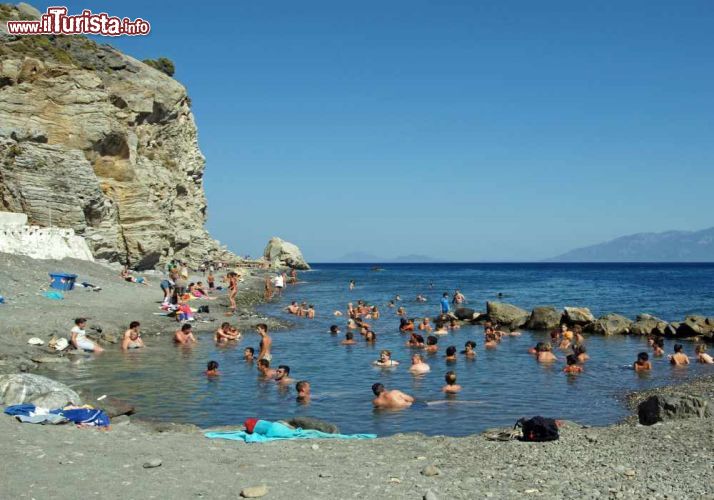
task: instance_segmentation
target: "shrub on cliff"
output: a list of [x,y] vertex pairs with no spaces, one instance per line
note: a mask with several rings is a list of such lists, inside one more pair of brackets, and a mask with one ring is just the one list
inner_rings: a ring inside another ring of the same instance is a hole
[[169,58],[161,57],[157,59],[147,59],[143,60],[144,63],[166,74],[171,77],[173,77],[175,70],[175,66],[173,62]]

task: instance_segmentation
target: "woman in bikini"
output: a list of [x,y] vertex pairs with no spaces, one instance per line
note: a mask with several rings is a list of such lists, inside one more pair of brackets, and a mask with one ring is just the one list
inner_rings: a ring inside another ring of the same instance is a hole
[[237,295],[238,289],[238,275],[234,272],[230,272],[228,275],[228,281],[230,309],[234,313],[237,306],[235,300]]

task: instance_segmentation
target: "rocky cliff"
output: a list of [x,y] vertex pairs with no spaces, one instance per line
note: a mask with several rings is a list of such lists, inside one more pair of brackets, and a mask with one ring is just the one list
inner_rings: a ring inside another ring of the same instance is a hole
[[175,256],[193,262],[207,258],[234,259],[204,229],[207,207],[203,188],[204,160],[197,142],[197,131],[186,90],[180,83],[165,74],[106,45],[100,45],[82,36],[9,36],[4,21],[33,15],[31,11],[0,4],[0,210],[26,213],[32,225],[68,227],[86,238],[96,258],[126,262],[137,267],[151,267]]

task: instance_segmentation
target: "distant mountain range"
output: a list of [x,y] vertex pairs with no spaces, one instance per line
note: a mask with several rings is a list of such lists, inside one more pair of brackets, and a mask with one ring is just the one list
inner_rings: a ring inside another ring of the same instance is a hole
[[660,233],[641,233],[620,237],[607,242],[575,249],[553,258],[547,260],[551,262],[714,262],[714,227],[698,231],[671,231]]
[[390,258],[385,258],[366,252],[355,251],[348,253],[333,261],[337,263],[430,263],[439,262],[438,260],[427,256],[416,254],[412,254]]

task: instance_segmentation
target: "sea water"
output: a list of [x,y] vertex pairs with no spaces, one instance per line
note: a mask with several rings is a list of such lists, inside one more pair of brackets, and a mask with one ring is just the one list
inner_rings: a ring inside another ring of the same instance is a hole
[[[244,347],[258,348],[259,337],[253,331],[243,332],[243,340],[231,346],[215,346],[210,330],[224,319],[219,313],[215,324],[196,324],[201,342],[190,349],[171,346],[169,337],[147,338],[147,349],[123,354],[113,349],[97,357],[84,359],[54,376],[76,387],[92,387],[96,395],[107,394],[134,402],[142,419],[192,423],[203,427],[240,424],[245,418],[285,419],[295,415],[309,415],[336,423],[344,433],[371,432],[384,436],[404,431],[465,436],[491,427],[512,425],[518,418],[540,415],[598,425],[612,423],[629,414],[619,397],[628,392],[683,381],[690,377],[714,373],[714,366],[694,363],[684,368],[671,367],[666,358],[653,358],[652,373],[636,373],[630,368],[638,352],[649,351],[645,338],[630,336],[586,336],[590,358],[580,375],[563,374],[565,352],[554,350],[560,361],[551,365],[538,364],[527,348],[547,339],[548,334],[523,331],[520,337],[506,337],[495,350],[483,349],[483,328],[469,325],[439,338],[439,353],[424,356],[432,372],[418,377],[408,372],[412,350],[405,345],[408,335],[399,333],[397,311],[386,306],[398,294],[410,317],[436,316],[442,293],[460,289],[468,299],[467,306],[483,312],[487,300],[500,300],[528,309],[541,305],[589,307],[596,316],[614,311],[632,318],[641,312],[651,313],[671,322],[692,314],[714,316],[714,264],[383,264],[383,271],[373,271],[373,265],[322,265],[300,275],[301,284],[289,287],[281,298],[261,307],[261,312],[293,321],[296,327],[273,332],[273,366],[290,365],[292,379],[310,381],[314,398],[308,406],[297,404],[294,386],[282,387],[259,378],[254,364],[242,360]],[[342,346],[347,318],[331,314],[360,299],[378,306],[383,317],[370,321],[378,339],[375,345],[367,345],[356,331],[357,346]],[[371,386],[377,381],[433,404],[400,411],[373,410]],[[455,364],[446,364],[443,353],[450,344],[461,350],[468,339],[477,343],[475,360],[459,357]],[[318,314],[314,320],[292,317],[282,310],[292,300],[313,304]],[[447,397],[441,392],[447,370],[454,370],[463,389],[457,396]],[[372,366],[381,349],[389,349],[400,365],[389,370]],[[218,360],[222,376],[209,380],[202,374],[208,360]],[[331,324],[339,325],[343,333],[334,337],[328,332]],[[684,342],[686,352],[693,358],[693,342]],[[415,302],[417,293],[428,297],[427,303]],[[666,352],[672,351],[673,340],[666,340]],[[348,281],[356,280],[355,290],[349,290]]]

